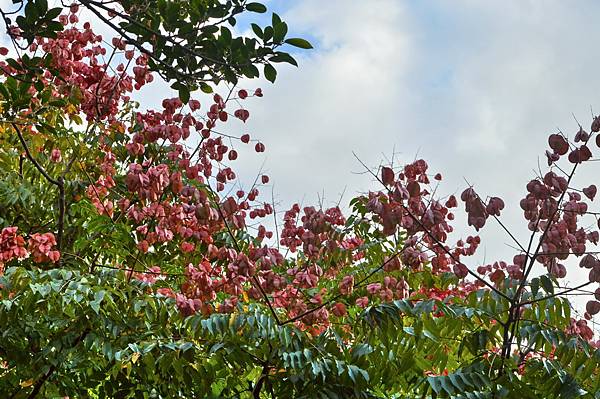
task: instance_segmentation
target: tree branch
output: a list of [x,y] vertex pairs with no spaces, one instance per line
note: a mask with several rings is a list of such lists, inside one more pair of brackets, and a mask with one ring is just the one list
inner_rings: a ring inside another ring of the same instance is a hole
[[41,174],[53,185],[60,186],[59,181],[52,178],[40,164],[36,161],[27,145],[21,132],[17,125],[15,123],[11,123],[12,127],[14,128],[23,147],[25,151],[27,157]]
[[589,285],[595,283],[591,281],[590,281],[583,283],[575,287],[569,288],[563,291],[545,296],[544,297],[532,300],[521,302],[518,305],[518,307],[539,302],[545,300],[564,295],[574,291],[576,291]]
[[33,156],[19,128],[16,123],[10,123],[16,132],[27,157],[35,167],[49,183],[57,186],[59,192],[58,199],[59,213],[57,223],[57,247],[58,251],[62,251],[64,229],[65,211],[65,197],[64,178],[64,174],[57,179],[52,178],[48,173],[37,161]]
[[252,391],[253,398],[256,399],[260,399],[260,392],[265,381],[267,380],[269,373],[270,368],[267,362],[265,362],[263,366],[262,372],[257,381]]
[[[44,384],[52,375],[57,369],[57,365],[52,365],[49,369],[34,385],[33,391],[28,395],[27,399],[34,399],[39,393]],[[88,328],[83,331],[76,339],[71,347],[71,348],[75,348],[87,335],[91,330]]]
[[[423,232],[458,265],[464,266],[469,274],[500,296],[510,301],[511,299],[484,279],[472,271],[452,254],[452,252],[447,249],[445,245],[438,240],[422,223],[403,203],[399,202],[399,204],[414,222],[417,223]],[[385,187],[385,185],[381,179],[369,169],[355,153],[352,153],[355,157],[367,171],[370,174]],[[390,194],[389,189],[387,194]]]

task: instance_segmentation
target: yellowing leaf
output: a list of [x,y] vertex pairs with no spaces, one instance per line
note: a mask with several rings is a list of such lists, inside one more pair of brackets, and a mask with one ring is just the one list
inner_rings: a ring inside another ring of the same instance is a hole
[[29,379],[20,383],[20,386],[26,388],[24,387],[28,387],[32,385],[33,385],[33,379]]
[[134,365],[135,364],[139,358],[140,357],[140,353],[139,352],[135,352],[132,354],[131,361]]
[[81,117],[78,115],[71,115],[70,117],[71,121],[72,121],[77,124],[80,125],[83,123]]

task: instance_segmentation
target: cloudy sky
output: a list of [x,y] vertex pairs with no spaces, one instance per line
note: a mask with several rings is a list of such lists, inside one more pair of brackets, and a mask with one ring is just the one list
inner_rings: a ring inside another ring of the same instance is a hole
[[[276,85],[261,80],[244,83],[247,88],[262,87],[265,97],[246,103],[252,118],[244,125],[229,124],[230,134],[248,132],[267,146],[263,157],[244,150],[238,167],[243,183],[250,185],[261,167],[271,178],[273,192],[281,210],[295,202],[314,205],[321,199],[325,205],[346,204],[355,194],[377,187],[354,158],[353,152],[372,168],[394,159],[397,165],[424,157],[434,172],[440,171],[446,178],[439,191],[445,195],[461,192],[469,181],[481,195],[496,195],[505,199],[504,221],[522,242],[529,238],[518,204],[527,181],[536,175],[539,164],[543,170],[547,135],[559,130],[572,135],[578,129],[574,116],[587,128],[591,120],[591,108],[600,114],[598,65],[600,60],[598,48],[600,3],[591,1],[566,2],[558,1],[415,1],[373,0],[367,1],[271,0],[266,3],[290,25],[290,35],[308,38],[316,49],[295,54],[301,66],[280,68]],[[500,259],[511,259],[514,253],[500,229],[491,223],[483,233],[484,245],[472,264]],[[143,91],[144,105],[158,104],[167,91],[159,85]],[[600,164],[583,167],[575,184],[597,178]],[[569,280],[579,281],[582,275],[576,265],[569,265]],[[467,228],[458,228],[458,236],[474,233]],[[248,21],[244,20],[237,25],[243,30]],[[3,6],[11,0],[0,0]]]
[[[295,201],[316,202],[318,193],[325,193],[327,203],[336,203],[345,188],[345,198],[373,186],[368,176],[356,174],[362,170],[352,152],[374,168],[394,156],[399,164],[421,157],[428,160],[433,170],[442,172],[446,179],[441,190],[447,194],[462,190],[469,181],[481,194],[498,195],[507,200],[507,220],[518,226],[521,219],[518,201],[523,195],[525,183],[536,174],[539,163],[544,168],[547,135],[559,129],[570,135],[578,129],[573,114],[587,129],[591,120],[591,108],[600,112],[597,42],[600,32],[593,19],[600,11],[600,3],[579,1],[578,8],[564,2],[473,2],[331,1],[304,0],[294,2],[274,1],[269,5],[284,17],[294,34],[310,38],[316,49],[298,54],[300,68],[283,68],[275,85],[260,83],[266,97],[249,104],[252,115],[247,126],[267,144],[265,169],[272,176],[277,196],[285,203]],[[590,166],[582,169],[581,181],[599,171]],[[488,243],[488,254],[503,247],[495,243]]]
[[[525,183],[537,174],[539,164],[544,172],[546,136],[559,130],[571,135],[578,129],[574,116],[588,129],[591,118],[591,108],[600,114],[600,78],[598,74],[600,28],[594,19],[600,12],[599,2],[505,1],[410,2],[386,0],[362,1],[302,1],[271,1],[269,6],[283,17],[294,35],[310,38],[315,49],[298,55],[300,66],[281,69],[276,85],[261,83],[266,97],[250,104],[252,115],[247,127],[266,142],[265,170],[271,175],[276,196],[284,205],[297,201],[314,204],[324,193],[326,205],[336,203],[345,190],[342,205],[356,193],[375,187],[354,157],[353,151],[368,165],[375,167],[394,157],[398,165],[422,157],[446,178],[440,192],[446,194],[461,192],[469,181],[481,195],[498,195],[508,203],[503,219],[523,243],[529,236],[518,203],[523,196]],[[491,222],[482,235],[485,243],[474,262],[513,258],[514,251],[506,245],[510,240]],[[593,163],[581,169],[575,183],[588,184],[599,175],[600,169]],[[579,281],[584,274],[572,263],[568,276],[571,282]],[[463,235],[474,233],[468,229],[457,229]],[[253,168],[261,167],[258,159]]]

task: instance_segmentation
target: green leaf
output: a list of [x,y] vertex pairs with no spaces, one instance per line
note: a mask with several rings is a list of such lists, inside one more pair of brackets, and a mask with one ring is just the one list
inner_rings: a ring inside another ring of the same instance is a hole
[[102,290],[95,293],[94,301],[90,301],[90,306],[94,311],[94,312],[98,314],[99,312],[100,305],[105,296],[105,292],[106,291]]
[[311,44],[306,40],[301,38],[291,38],[285,40],[285,43],[299,48],[306,49],[311,49],[313,48]]
[[272,25],[275,29],[275,26],[282,23],[281,19],[278,14],[274,13],[272,13]]
[[282,42],[286,35],[288,30],[287,24],[285,22],[281,22],[273,26],[274,32],[273,37],[274,43],[278,43]]
[[45,10],[41,13],[35,3],[31,1],[28,1],[26,6],[25,7],[25,13],[27,21],[33,25],[39,17],[39,16],[44,14],[46,10]]
[[178,91],[178,94],[181,101],[185,104],[186,104],[189,102],[190,96],[190,92],[188,88],[184,86],[185,87],[181,87]]
[[62,31],[64,28],[64,26],[58,21],[51,21],[46,25],[47,27],[47,31],[52,32]]
[[249,11],[257,13],[265,13],[267,10],[266,6],[260,3],[254,2],[250,3],[247,3],[246,5],[246,9]]
[[200,87],[201,91],[208,94],[213,93],[213,89],[211,86],[204,82],[200,82]]
[[554,286],[552,281],[547,275],[544,275],[540,276],[540,282],[545,291],[549,294],[553,294],[554,292]]
[[435,392],[437,394],[439,394],[442,390],[443,389],[440,377],[427,377],[427,382],[428,380],[429,384]]
[[[269,57],[269,62],[280,63],[280,62],[284,62],[288,63],[297,67],[299,65],[296,61],[292,56],[287,53],[280,52],[275,55],[270,58]],[[350,225],[349,223],[348,226]]]
[[540,283],[540,279],[538,278],[533,278],[530,283],[532,296],[535,298],[537,295],[539,291]]
[[367,383],[369,380],[369,374],[364,370],[354,365],[348,365],[348,370],[347,368],[348,374],[349,376],[354,383],[357,383],[357,376],[362,376],[362,377]]
[[263,32],[261,28],[255,23],[251,23],[251,27],[256,36],[261,39],[263,38]]
[[266,26],[263,33],[263,42],[266,43],[270,41],[272,39],[274,32],[273,28],[270,26]]
[[227,27],[223,26],[221,28],[221,34],[218,40],[227,44],[231,43],[232,39],[232,34],[230,30]]
[[273,83],[275,81],[277,73],[276,69],[270,64],[265,64],[264,69],[264,75],[267,80]]
[[62,8],[60,7],[56,7],[51,9],[46,13],[45,18],[49,20],[52,20],[59,16],[62,11]]
[[48,9],[48,4],[47,0],[36,0],[35,3],[35,5],[40,15],[44,15]]

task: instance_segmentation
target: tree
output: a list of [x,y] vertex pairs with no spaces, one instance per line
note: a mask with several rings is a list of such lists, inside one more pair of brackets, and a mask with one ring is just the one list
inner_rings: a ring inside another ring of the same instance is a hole
[[[248,120],[250,113],[242,104],[262,95],[262,90],[236,87],[240,77],[257,77],[259,64],[268,80],[275,80],[274,62],[296,63],[280,46],[311,47],[304,39],[286,39],[287,25],[274,13],[271,27],[251,26],[257,39],[234,37],[230,28],[240,13],[266,11],[261,3],[205,1],[107,2],[85,0],[67,7],[50,9],[44,1],[21,3],[22,12],[2,12],[15,48],[14,57],[2,62],[0,146],[0,325],[0,391],[13,398],[56,397],[428,397],[597,397],[600,354],[587,322],[573,317],[568,295],[600,281],[600,261],[585,246],[599,242],[599,231],[580,227],[583,219],[592,216],[584,197],[593,202],[597,189],[592,185],[579,191],[569,185],[578,167],[592,158],[589,142],[600,129],[600,119],[595,117],[589,133],[580,128],[571,144],[561,133],[549,136],[548,173],[529,182],[521,206],[532,233],[528,246],[515,241],[519,250],[512,261],[468,267],[466,258],[474,254],[481,240],[475,235],[453,244],[447,241],[458,199],[437,196],[440,174],[432,174],[423,159],[401,167],[386,165],[372,172],[379,188],[351,200],[347,217],[340,208],[291,207],[271,232],[265,224],[275,213],[274,204],[261,200],[260,191],[270,180],[264,174],[246,191],[236,185],[237,146],[252,145],[257,153],[265,151],[265,145],[247,134],[237,135],[225,131],[228,119]],[[470,186],[461,195],[470,224],[479,231],[489,218],[498,219],[505,203],[497,197],[482,198]],[[180,97],[163,99],[161,109],[141,111],[134,102],[136,91],[153,80],[154,73],[171,82]],[[559,289],[568,257],[580,257],[580,265],[591,270],[588,284]],[[90,22],[78,25],[81,5],[118,34],[110,43],[94,33]],[[600,302],[589,300],[585,319],[600,311]],[[230,84],[226,93],[207,96],[220,81]],[[570,173],[558,163],[571,163]]]

